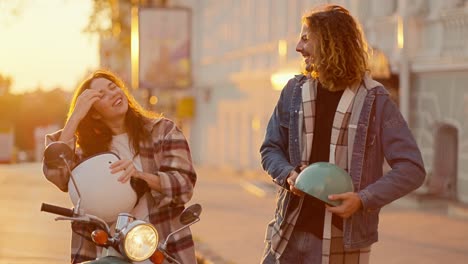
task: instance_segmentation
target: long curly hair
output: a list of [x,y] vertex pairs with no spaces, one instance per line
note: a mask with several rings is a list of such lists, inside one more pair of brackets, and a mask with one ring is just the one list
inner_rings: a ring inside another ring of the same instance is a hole
[[[135,156],[139,154],[140,150],[139,143],[147,137],[149,133],[143,128],[148,119],[160,117],[155,113],[145,110],[135,99],[130,93],[123,81],[112,72],[105,70],[97,70],[82,82],[75,91],[71,102],[67,117],[67,122],[71,116],[76,105],[78,97],[87,89],[89,89],[93,80],[99,78],[104,78],[109,80],[116,84],[124,93],[128,101],[128,109],[125,118],[125,124],[131,146],[134,150]],[[92,114],[96,110],[92,107],[85,117],[81,120],[75,133],[77,137],[77,143],[83,151],[83,155],[86,157],[102,152],[109,151],[112,138],[112,133],[109,127],[99,120],[92,118]]]
[[326,87],[332,91],[344,90],[348,86],[353,87],[361,82],[366,72],[370,72],[368,67],[369,53],[368,46],[360,26],[356,20],[352,17],[347,9],[338,5],[321,5],[305,14],[302,18],[302,22],[308,26],[313,36],[318,39],[318,45],[315,56],[314,63],[309,73],[313,78],[317,78]]

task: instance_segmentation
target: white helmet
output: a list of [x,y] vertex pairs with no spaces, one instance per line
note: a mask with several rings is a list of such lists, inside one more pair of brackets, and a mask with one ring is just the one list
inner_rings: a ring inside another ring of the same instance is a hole
[[[119,160],[119,158],[115,153],[107,152],[90,157],[83,161],[72,170],[76,184],[81,196],[80,209],[83,209],[86,214],[97,216],[107,222],[112,222],[116,220],[119,213],[130,213],[137,201],[137,195],[131,186],[129,181],[122,183],[117,180],[123,171],[113,174],[111,173],[110,164]],[[69,194],[72,202],[76,207],[78,200],[78,195],[71,178],[68,184]]]

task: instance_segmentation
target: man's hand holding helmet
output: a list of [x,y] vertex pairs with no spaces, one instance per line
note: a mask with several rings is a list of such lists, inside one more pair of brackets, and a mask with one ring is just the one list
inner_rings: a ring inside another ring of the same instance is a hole
[[310,195],[324,202],[330,212],[335,214],[343,218],[348,218],[363,206],[360,198],[357,193],[354,192],[354,188],[352,180],[349,174],[337,165],[327,162],[317,162],[307,166],[300,166],[293,170],[287,180],[290,185],[290,191],[299,196],[306,194]]
[[305,193],[295,187],[295,183],[298,176],[300,172],[301,171],[308,166],[304,165],[300,165],[302,166],[298,167],[297,168],[292,170],[288,176],[287,181],[290,186],[290,191],[294,194],[298,196],[304,196]]
[[362,207],[362,202],[358,194],[354,192],[347,192],[345,193],[329,195],[328,198],[333,201],[336,200],[341,200],[341,205],[333,207],[328,205],[325,206],[327,206],[327,210],[343,218],[348,218]]

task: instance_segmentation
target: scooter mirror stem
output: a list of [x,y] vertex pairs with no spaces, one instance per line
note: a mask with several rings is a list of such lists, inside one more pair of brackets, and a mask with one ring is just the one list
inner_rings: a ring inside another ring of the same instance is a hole
[[176,233],[177,233],[182,230],[200,221],[200,218],[197,217],[194,221],[184,226],[183,226],[175,231],[171,233],[167,236],[165,241],[164,242],[161,246],[161,249],[165,251],[167,246],[167,244],[170,238]]
[[81,199],[81,195],[78,187],[75,180],[71,169],[69,165],[67,160],[66,159],[64,154],[61,154],[60,157],[64,162],[68,171],[73,184],[76,190],[78,197],[78,199],[76,207],[74,209],[75,214],[78,214],[79,212],[80,205]]

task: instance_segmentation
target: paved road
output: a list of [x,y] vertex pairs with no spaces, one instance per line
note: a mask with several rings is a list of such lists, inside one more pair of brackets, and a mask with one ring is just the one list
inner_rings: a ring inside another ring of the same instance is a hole
[[[235,173],[205,168],[198,168],[199,177],[193,201],[203,204],[202,221],[194,225],[192,229],[199,248],[217,263],[258,263],[263,249],[263,237],[266,224],[271,219],[275,205],[274,192],[267,181],[259,181],[246,177],[238,177]],[[61,192],[43,178],[40,171],[40,165],[36,164],[0,165],[0,208],[2,212],[0,223],[0,264],[66,263],[69,258],[69,224],[65,222],[54,222],[54,216],[39,211],[41,202],[47,202],[65,206],[70,206],[67,194]],[[409,209],[398,204],[387,207],[381,214],[380,227],[380,242],[372,247],[371,263],[387,264],[426,263],[468,263],[468,221],[448,217],[439,210],[421,210]],[[257,188],[250,183],[254,183],[263,188]]]
[[[202,239],[204,244],[226,259],[228,263],[258,263],[263,249],[263,237],[266,224],[271,219],[275,205],[275,195],[268,180],[259,180],[259,177],[236,177],[235,172],[223,171],[213,171],[206,168],[198,168],[199,182],[194,200],[199,201],[205,208],[203,221],[193,228],[194,234]],[[402,199],[397,203],[393,203],[384,208],[380,216],[380,241],[372,246],[371,263],[386,264],[398,264],[417,263],[434,264],[447,263],[464,264],[468,263],[468,220],[450,218],[438,207],[429,207],[425,209],[415,209],[407,199]]]
[[0,210],[2,211],[0,221],[0,264],[29,264],[42,263],[61,264],[69,262],[69,222],[54,222],[54,216],[40,211],[41,202],[53,203],[64,206],[70,206],[67,194],[63,193],[47,182],[41,173],[39,164],[22,164],[20,165],[0,165]]
[[380,242],[373,246],[371,257],[372,263],[398,264],[413,263],[437,264],[444,263],[468,263],[468,221],[453,219],[436,211],[426,210],[422,211],[402,208],[398,206],[390,206],[381,214],[380,225]]
[[[275,205],[273,199],[263,197],[258,197],[245,189],[245,182],[241,179],[227,175],[220,171],[213,171],[206,169],[198,169],[197,172],[199,176],[193,201],[202,204],[203,207],[202,220],[191,228],[195,237],[200,239],[202,244],[206,245],[215,256],[220,256],[229,263],[237,263],[241,264],[250,263],[257,263],[261,257],[263,248],[263,241],[265,228],[268,222],[273,215]],[[205,252],[209,259],[211,254]]]

